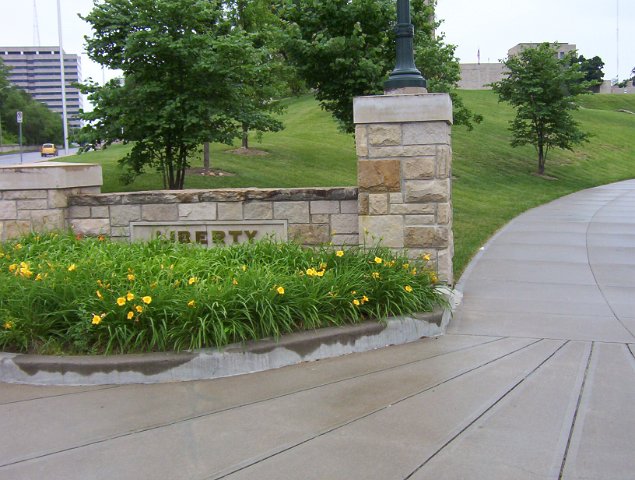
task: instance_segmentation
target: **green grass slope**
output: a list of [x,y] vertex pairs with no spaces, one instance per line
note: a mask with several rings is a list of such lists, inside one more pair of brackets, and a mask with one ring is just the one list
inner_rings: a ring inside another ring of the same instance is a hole
[[[635,111],[635,95],[589,95],[581,99],[582,109],[575,114],[584,129],[593,135],[588,142],[571,151],[550,150],[546,165],[546,177],[536,177],[537,160],[533,147],[510,148],[508,124],[513,117],[513,109],[499,102],[491,91],[461,91],[461,95],[468,106],[485,117],[485,121],[469,133],[463,126],[453,128],[453,198],[455,213],[455,271],[457,278],[474,254],[494,232],[515,216],[528,209],[577,190],[635,177],[635,116],[617,110]],[[211,177],[192,175],[186,179],[186,188],[341,186],[356,184],[356,161],[353,138],[338,131],[329,114],[321,110],[313,98],[306,96],[288,101],[288,108],[283,117],[286,129],[280,132],[263,135],[262,142],[251,141],[251,147],[266,151],[266,156],[248,156],[229,153],[232,147],[217,145],[212,146],[211,167],[229,172],[235,176]],[[142,175],[132,185],[123,185],[118,181],[120,172],[116,163],[128,147],[116,146],[107,150],[79,156],[76,160],[101,163],[104,170],[104,192],[161,189],[160,176],[153,172]],[[201,158],[193,160],[193,166],[201,166]]]

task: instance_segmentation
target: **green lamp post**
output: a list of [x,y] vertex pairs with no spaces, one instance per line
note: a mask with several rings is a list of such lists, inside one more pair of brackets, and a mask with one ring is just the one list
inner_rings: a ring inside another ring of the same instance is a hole
[[396,64],[395,68],[389,76],[388,80],[383,84],[386,91],[410,87],[418,87],[425,88],[427,84],[421,73],[415,66],[413,48],[414,27],[411,22],[410,11],[410,4],[409,0],[397,0],[397,24],[395,29],[396,35]]

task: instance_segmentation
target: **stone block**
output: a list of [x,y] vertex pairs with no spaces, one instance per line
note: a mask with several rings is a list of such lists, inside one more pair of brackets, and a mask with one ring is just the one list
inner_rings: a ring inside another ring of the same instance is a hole
[[130,227],[112,227],[110,230],[110,236],[114,239],[124,239],[129,240],[130,238]]
[[405,227],[404,242],[404,246],[407,248],[448,248],[449,232],[447,228],[432,226],[411,226]]
[[405,146],[373,146],[369,147],[369,159],[382,158],[386,159],[391,158],[416,157],[435,156],[436,154],[436,145],[409,145]]
[[48,190],[48,208],[66,208],[68,205],[68,192],[65,190]]
[[405,202],[419,203],[436,202],[434,203],[448,202],[450,198],[450,185],[449,179],[444,180],[409,180],[405,181]]
[[449,284],[453,284],[453,257],[452,253],[450,249],[443,249],[438,252],[437,267],[437,273],[440,281],[445,282]]
[[310,223],[315,224],[323,224],[330,223],[330,215],[326,214],[311,214],[311,219]]
[[359,216],[360,236],[360,243],[364,242],[366,246],[374,245],[379,242],[386,247],[395,248],[404,248],[404,229],[402,217],[393,215],[387,215],[383,216]]
[[309,207],[309,202],[305,201],[292,201],[290,202],[276,202],[273,206],[274,219],[286,219],[291,223],[308,224],[310,220]]
[[[71,206],[68,210],[68,217],[72,219],[77,218],[91,218],[91,207],[85,206]],[[107,215],[104,217],[107,218],[108,216],[108,210],[106,206]]]
[[414,204],[416,203],[410,204],[405,203],[403,204],[390,204],[390,214],[397,215],[435,215],[435,204]]
[[206,202],[204,203],[198,203],[178,204],[178,217],[182,220],[191,220],[195,221],[199,220],[203,221],[208,220],[217,220],[217,204],[214,202]]
[[90,236],[105,235],[110,235],[110,223],[108,219],[72,219],[70,222],[71,227],[74,232],[78,234]]
[[255,201],[251,202],[245,202],[243,206],[243,212],[245,220],[265,220],[273,218],[273,206],[272,202],[264,202]]
[[355,129],[356,152],[358,157],[364,157],[368,156],[368,142],[367,127],[364,125],[357,125]]
[[18,210],[44,210],[48,208],[48,203],[47,199],[34,199],[30,200],[17,200],[16,202]]
[[128,226],[131,221],[139,221],[141,218],[141,205],[112,205],[110,208],[110,213],[111,217],[110,221],[113,226]]
[[388,194],[374,194],[370,193],[369,196],[369,215],[384,215],[388,214]]
[[395,192],[401,190],[400,164],[400,160],[378,160],[374,161],[364,160],[358,161],[358,184],[360,191],[377,192]]
[[331,241],[334,246],[355,246],[359,245],[359,235],[357,232],[356,234],[344,235],[333,235]]
[[448,123],[444,122],[418,122],[416,123],[407,123],[403,125],[403,144],[406,145],[450,144],[450,127]]
[[357,214],[358,212],[358,201],[356,200],[344,200],[340,202],[340,213],[353,213]]
[[406,215],[404,218],[405,226],[427,226],[435,224],[435,215]]
[[370,145],[377,146],[394,146],[402,144],[402,135],[401,126],[398,122],[394,124],[373,124],[368,127],[368,140]]
[[142,205],[141,212],[141,218],[145,221],[176,221],[178,218],[178,206],[175,204],[150,204],[148,205]]
[[105,206],[102,206],[98,207],[87,207],[90,208],[90,216],[94,218],[109,218],[109,207]]
[[15,201],[2,200],[0,203],[0,220],[13,220],[17,219],[17,206]]
[[359,229],[358,214],[335,214],[331,216],[331,234],[348,234],[357,233]]
[[288,234],[290,239],[304,245],[320,245],[329,243],[331,239],[328,224],[294,224],[288,226]]
[[453,214],[452,209],[452,205],[449,203],[441,203],[437,205],[437,223],[441,225],[446,225],[452,222]]
[[218,202],[218,220],[243,220],[243,202]]
[[325,214],[340,213],[340,202],[336,200],[325,200],[321,201],[310,201],[310,208],[311,214]]
[[0,221],[0,242],[6,241],[3,235],[4,233],[4,222]]
[[451,176],[451,169],[452,151],[450,146],[443,145],[439,145],[437,148],[437,178],[447,178]]
[[34,210],[30,211],[31,217],[31,226],[33,231],[42,232],[46,232],[56,230],[62,230],[66,227],[64,210],[60,209],[48,209],[46,210]]
[[436,164],[435,157],[415,157],[413,158],[407,158],[402,161],[402,175],[405,180],[422,179],[430,179],[435,177],[436,171]]
[[358,215],[368,215],[369,213],[369,194],[367,193],[359,193],[358,198]]
[[8,221],[4,222],[4,239],[6,240],[16,238],[25,235],[29,234],[32,230],[30,221],[18,220],[13,221]]
[[40,162],[3,168],[0,177],[0,190],[33,190],[35,186],[37,190],[72,188],[77,187],[99,186],[103,185],[101,165],[97,165],[78,163],[50,162]]
[[397,192],[393,193],[389,193],[389,202],[391,205],[394,204],[402,204],[403,202],[403,193],[401,192]]
[[3,195],[3,199],[8,200],[15,200],[38,199],[48,199],[48,190],[39,189],[41,190],[6,190]]

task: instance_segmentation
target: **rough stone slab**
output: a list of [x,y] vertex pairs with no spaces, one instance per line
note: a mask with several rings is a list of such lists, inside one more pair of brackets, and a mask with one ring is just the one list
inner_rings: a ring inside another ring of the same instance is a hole
[[49,190],[47,195],[48,199],[47,203],[49,208],[68,208],[68,195],[71,193],[67,190]]
[[447,228],[432,226],[425,226],[419,227],[409,226],[405,228],[404,239],[404,246],[408,248],[447,248],[449,239],[449,232]]
[[[91,218],[91,207],[85,206],[71,206],[68,210],[68,214],[69,218],[73,219],[82,218]],[[104,217],[108,217],[109,215],[107,207],[106,206],[107,215]]]
[[310,223],[315,224],[326,224],[330,223],[330,215],[328,214],[311,214]]
[[333,234],[353,234],[358,233],[359,228],[358,215],[356,214],[335,214],[331,216],[331,228]]
[[145,221],[175,221],[179,218],[177,205],[173,204],[149,204],[147,205],[142,205],[141,210],[141,219]]
[[347,235],[336,234],[332,236],[331,240],[334,246],[355,246],[359,245],[359,234]]
[[388,194],[380,194],[371,193],[369,196],[369,215],[385,215],[389,213],[388,210],[389,205],[388,202]]
[[99,206],[97,207],[71,207],[74,208],[90,208],[90,216],[94,218],[109,218],[109,207],[105,206]]
[[368,215],[369,213],[369,193],[364,192],[360,192],[358,198],[358,215]]
[[418,158],[407,158],[402,161],[402,175],[405,180],[430,179],[434,178],[437,170],[435,157],[426,157]]
[[48,203],[47,199],[35,199],[31,200],[18,200],[16,203],[18,210],[42,210],[48,208]]
[[246,201],[243,205],[244,220],[262,220],[273,219],[273,202]]
[[340,213],[347,214],[353,214],[351,213],[357,214],[358,212],[358,204],[357,200],[344,200],[340,202]]
[[436,155],[436,145],[407,145],[405,146],[395,146],[375,147],[373,146],[369,147],[369,159],[384,159],[410,157],[423,157]]
[[418,122],[416,123],[407,123],[403,125],[403,144],[406,145],[433,144],[450,144],[450,134],[451,126],[446,122]]
[[402,130],[400,124],[374,124],[368,126],[368,141],[371,146],[394,146],[402,144]]
[[30,221],[18,220],[14,220],[10,221],[4,221],[4,239],[10,239],[19,237],[25,235],[29,234],[32,230]]
[[288,202],[274,202],[273,207],[274,219],[283,219],[287,220],[291,223],[306,224],[310,222],[309,203],[305,201],[290,201]]
[[13,220],[17,219],[17,208],[16,201],[4,200],[0,200],[0,220]]
[[363,125],[356,125],[355,130],[356,152],[358,157],[364,157],[368,156],[368,141],[367,126]]
[[[4,190],[2,198],[6,200],[14,200],[37,199],[44,199],[48,198],[49,194],[49,190],[42,189],[40,190]],[[0,174],[2,174],[1,170]]]
[[437,203],[448,202],[450,199],[450,184],[449,180],[405,180],[405,202],[422,203]]
[[243,220],[243,202],[219,202],[218,205],[218,220]]
[[443,121],[451,124],[453,120],[452,111],[452,103],[448,94],[419,94],[417,95],[391,95],[358,97],[354,98],[353,110],[354,124],[394,123],[439,121]]
[[111,223],[114,226],[127,226],[132,221],[139,221],[141,218],[141,205],[114,205],[110,207]]
[[71,219],[70,222],[72,230],[76,233],[89,236],[106,235],[111,235],[110,221],[107,219]]
[[324,200],[320,201],[310,201],[310,210],[311,214],[325,214],[340,213],[340,202],[333,200]]
[[437,223],[441,225],[446,225],[452,222],[453,218],[453,211],[451,203],[441,203],[437,205]]
[[404,248],[404,229],[402,217],[393,215],[386,215],[384,216],[359,216],[359,223],[360,232],[364,237],[362,240],[366,245],[373,245],[381,240],[382,245],[391,248]]
[[358,183],[360,191],[371,192],[393,192],[400,191],[401,187],[400,160],[358,160]]
[[437,145],[437,178],[446,178],[450,177],[451,173],[452,155],[452,150],[450,146],[444,145]]
[[404,215],[404,222],[405,226],[427,226],[434,225],[436,221],[435,217],[432,215]]
[[178,218],[181,220],[217,220],[217,204],[214,202],[204,203],[200,203],[178,204]]
[[33,231],[40,232],[46,232],[54,230],[62,230],[66,227],[65,214],[62,209],[54,209],[50,210],[30,210],[31,218],[31,226]]
[[292,224],[288,226],[288,235],[290,239],[304,245],[322,245],[327,243],[331,240],[330,233],[330,228],[328,224]]

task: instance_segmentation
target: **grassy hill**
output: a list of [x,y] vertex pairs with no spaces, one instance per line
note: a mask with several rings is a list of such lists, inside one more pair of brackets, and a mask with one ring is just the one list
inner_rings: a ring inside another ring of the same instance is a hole
[[[583,108],[575,114],[583,128],[593,135],[590,141],[572,152],[555,150],[548,153],[545,178],[536,176],[537,160],[533,147],[512,149],[509,145],[508,121],[513,118],[513,110],[506,105],[498,103],[495,95],[488,91],[461,91],[465,103],[486,119],[471,132],[462,127],[453,128],[455,235],[455,272],[458,278],[472,256],[493,233],[516,215],[528,209],[577,190],[635,177],[635,116],[617,110],[635,111],[635,95],[597,95],[584,97],[581,102]],[[212,167],[229,172],[234,176],[210,177],[192,175],[186,179],[186,188],[340,186],[356,184],[356,162],[353,137],[339,132],[330,116],[309,96],[290,100],[284,118],[286,129],[281,132],[263,135],[261,144],[253,140],[251,147],[268,152],[263,156],[248,156],[229,153],[230,147],[218,144],[212,147]],[[101,162],[104,169],[104,192],[140,190],[161,188],[160,177],[157,173],[147,173],[130,185],[120,185],[116,160],[122,156],[127,147],[117,146],[110,149],[80,156],[76,161]],[[201,159],[195,159],[192,166],[201,166]]]

